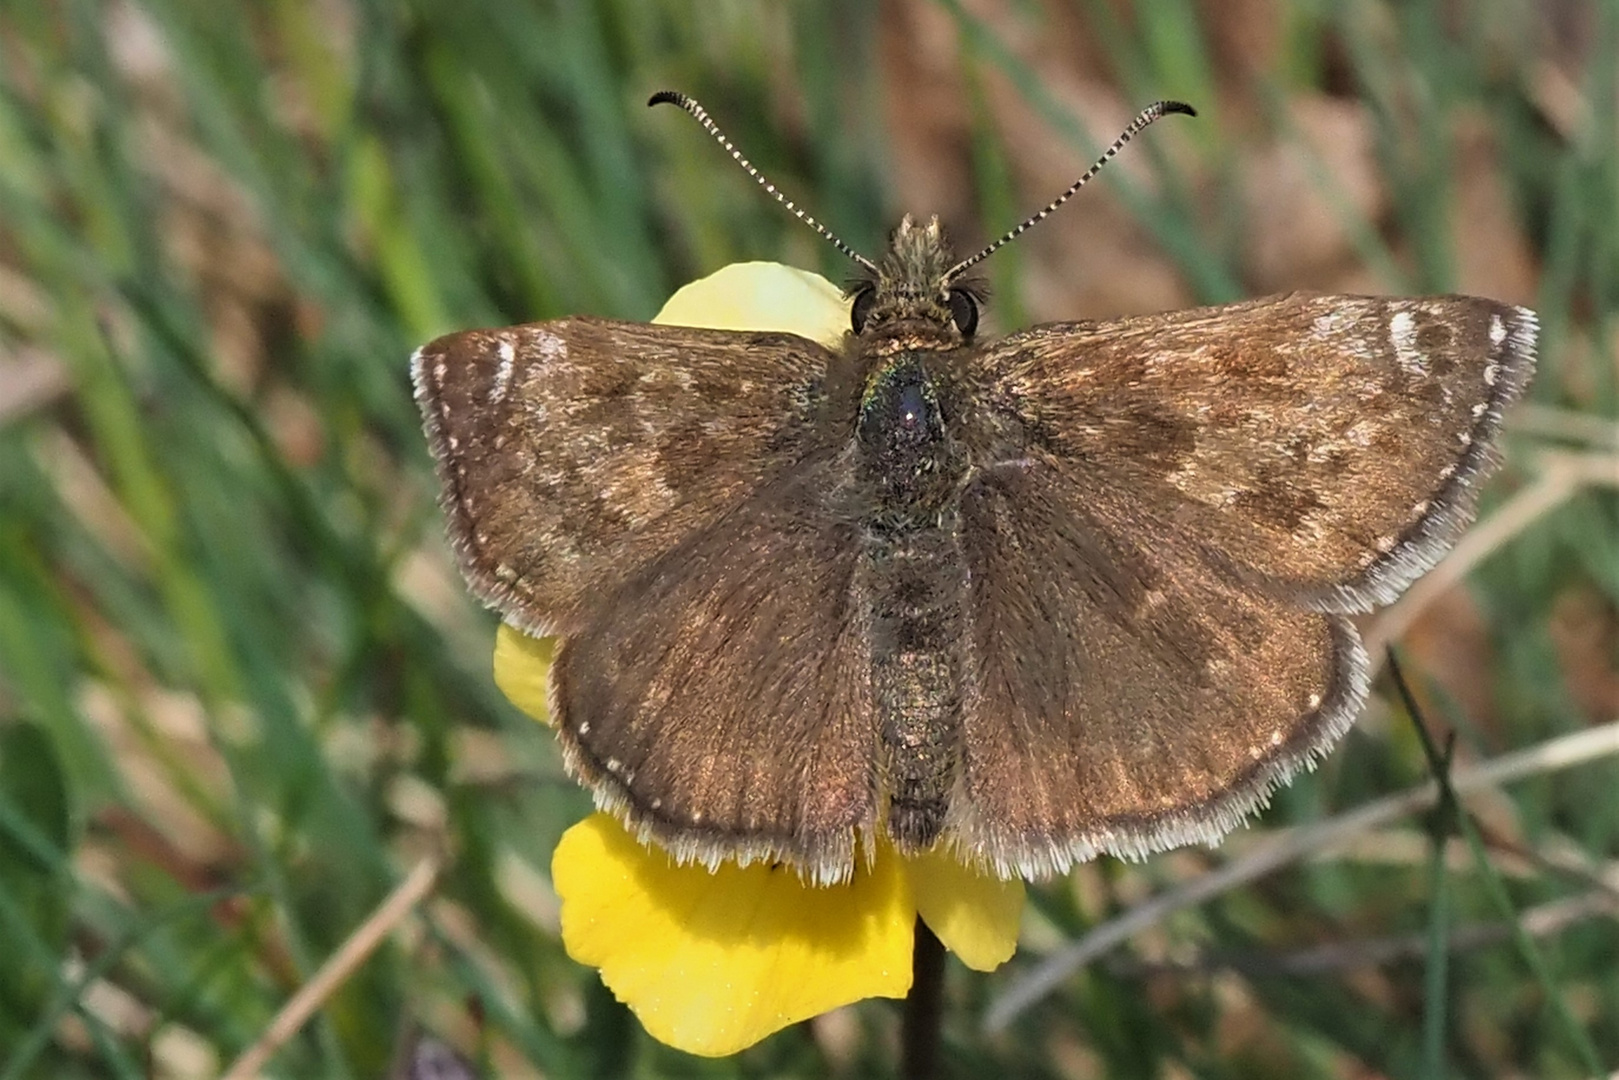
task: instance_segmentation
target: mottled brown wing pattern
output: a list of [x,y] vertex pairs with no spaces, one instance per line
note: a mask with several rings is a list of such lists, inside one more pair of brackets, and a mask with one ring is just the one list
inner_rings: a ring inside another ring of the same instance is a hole
[[591,606],[617,583],[748,497],[774,461],[800,453],[791,444],[807,437],[809,402],[832,354],[806,339],[781,333],[738,333],[572,317],[551,322],[453,334],[426,345],[412,359],[413,378],[440,476],[451,542],[473,589],[517,627],[536,633],[568,633],[584,625]]
[[853,865],[858,830],[869,838],[876,823],[876,718],[871,698],[868,626],[852,586],[858,552],[858,527],[818,512],[827,483],[825,470],[800,464],[794,476],[772,480],[759,495],[653,561],[605,598],[557,654],[552,673],[553,700],[568,764],[596,791],[597,800],[681,859],[715,864],[723,858],[786,860],[823,883],[845,878]]
[[1378,298],[1294,294],[1244,303],[1096,323],[1050,324],[1008,337],[988,348],[981,360],[999,399],[1029,421],[1052,454],[1136,494],[1139,504],[1179,505],[1181,524],[1202,549],[1271,594],[1329,611],[1360,612],[1391,601],[1445,550],[1472,514],[1479,472],[1491,466],[1503,410],[1523,392],[1533,370],[1536,319],[1529,310],[1472,297]]
[[[412,368],[444,488],[451,538],[473,588],[519,629],[565,634],[552,672],[553,700],[566,759],[606,807],[684,860],[782,859],[821,882],[842,880],[886,823],[882,741],[900,739],[923,780],[937,758],[944,831],[961,854],[1004,875],[1042,876],[1103,851],[1128,856],[1225,834],[1295,769],[1323,754],[1352,723],[1366,697],[1367,657],[1347,614],[1389,601],[1441,554],[1467,520],[1506,407],[1521,394],[1533,370],[1534,314],[1473,298],[1381,299],[1298,295],[1112,322],[1047,325],[974,349],[938,329],[852,339],[840,355],[793,335],[732,333],[581,319],[453,335],[420,349]],[[866,427],[912,437],[920,415],[951,424],[936,464],[951,473],[933,519],[897,516],[880,483],[856,468]],[[954,683],[876,700],[874,671],[913,672],[934,654],[965,657]],[[940,541],[938,574],[901,574],[882,560],[921,558],[884,532],[915,528]],[[948,714],[948,729],[889,737],[908,701],[915,717]],[[948,628],[922,615],[956,610]]]
[[1350,727],[1365,698],[1368,666],[1356,632],[1342,617],[1302,610],[1223,579],[1204,562],[1200,541],[1170,516],[1143,509],[1126,491],[1084,471],[1082,464],[1038,453],[1023,461],[983,471],[963,493],[961,536],[969,574],[972,652],[962,733],[962,769],[951,835],[963,857],[984,861],[1001,875],[1044,876],[1104,852],[1130,858],[1192,841],[1212,842],[1233,827],[1297,767],[1324,752]]
[[1128,857],[1226,833],[1296,769],[1326,751],[1355,720],[1366,695],[1367,661],[1356,631],[1341,615],[1390,601],[1449,545],[1471,514],[1478,473],[1488,468],[1503,409],[1521,394],[1532,372],[1536,320],[1526,310],[1473,298],[1387,299],[1298,295],[1110,322],[1045,325],[992,344],[979,356],[989,407],[1017,417],[1030,440],[1016,460],[985,461],[963,492],[961,536],[970,582],[973,658],[963,725],[963,764],[952,834],[964,853],[978,853],[1002,873],[1043,874],[1105,851]]

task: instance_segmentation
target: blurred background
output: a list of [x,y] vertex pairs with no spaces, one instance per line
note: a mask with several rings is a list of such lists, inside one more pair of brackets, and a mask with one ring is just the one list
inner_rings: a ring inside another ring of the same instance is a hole
[[[874,253],[902,212],[939,213],[963,248],[988,241],[1068,185],[1142,105],[1164,96],[1193,102],[1202,116],[1157,124],[1065,209],[985,265],[997,293],[990,327],[1148,311],[1297,288],[1402,293],[1465,291],[1537,307],[1543,328],[1539,379],[1513,421],[1466,558],[1368,632],[1399,643],[1430,726],[1454,733],[1458,769],[1619,720],[1619,80],[1619,5],[1609,0],[966,0],[470,3],[447,0],[41,0],[0,5],[0,1076],[212,1076],[229,1062],[414,865],[445,858],[434,892],[273,1061],[281,1075],[378,1077],[427,1034],[490,1075],[880,1076],[893,1068],[899,1010],[871,1001],[788,1031],[734,1059],[701,1063],[657,1045],[558,944],[548,854],[589,800],[563,777],[547,731],[502,701],[488,676],[495,620],[468,600],[446,550],[405,362],[414,346],[445,331],[582,313],[646,319],[676,286],[734,260],[776,259],[845,279],[850,266],[770,200],[685,115],[643,107],[658,88],[693,93],[766,175],[858,249]],[[945,1039],[954,1074],[1053,1077],[1575,1077],[1619,1069],[1619,771],[1608,757],[1468,797],[1463,820],[1416,814],[1149,925],[991,1035],[983,1010],[1065,941],[1253,849],[1272,831],[1345,814],[1429,776],[1421,743],[1385,681],[1343,748],[1221,849],[1091,865],[1033,891],[1019,956],[988,978],[950,969]]]

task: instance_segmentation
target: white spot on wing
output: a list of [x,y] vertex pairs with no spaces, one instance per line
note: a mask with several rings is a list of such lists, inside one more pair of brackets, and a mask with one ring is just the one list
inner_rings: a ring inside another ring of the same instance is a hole
[[1346,441],[1355,446],[1364,449],[1371,445],[1372,436],[1378,425],[1375,421],[1363,420],[1352,426],[1343,433]]
[[557,335],[542,330],[535,332],[534,342],[542,363],[551,363],[565,359],[567,355],[567,346],[565,341]]
[[1492,347],[1499,348],[1506,337],[1507,331],[1504,322],[1499,314],[1492,314],[1490,318],[1489,337]]
[[1397,362],[1402,369],[1411,375],[1423,376],[1427,375],[1427,364],[1417,345],[1417,336],[1414,315],[1409,311],[1403,310],[1395,313],[1391,318],[1389,324],[1390,339],[1394,349]]
[[501,340],[498,347],[500,360],[489,396],[489,403],[494,404],[503,401],[509,390],[515,369],[516,353],[515,347],[510,340]]

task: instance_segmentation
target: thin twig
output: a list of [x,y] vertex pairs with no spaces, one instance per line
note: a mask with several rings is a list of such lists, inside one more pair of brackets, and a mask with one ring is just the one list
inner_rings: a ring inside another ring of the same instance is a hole
[[1449,999],[1450,955],[1445,943],[1450,933],[1451,884],[1444,862],[1444,848],[1448,835],[1458,832],[1464,835],[1484,872],[1499,884],[1500,879],[1487,858],[1476,831],[1468,832],[1468,821],[1451,782],[1457,731],[1448,731],[1442,752],[1433,736],[1394,650],[1389,648],[1385,657],[1395,689],[1412,723],[1439,789],[1437,811],[1426,816],[1431,841],[1429,926],[1426,938],[1426,959],[1424,975],[1423,1044],[1422,1072],[1433,1077],[1447,1071],[1445,1049],[1447,1025],[1450,1018]]
[[[1053,953],[1011,984],[989,1007],[984,1024],[990,1032],[1000,1031],[1028,1007],[1056,989],[1077,970],[1143,930],[1180,911],[1192,907],[1291,864],[1335,848],[1351,838],[1433,805],[1438,787],[1431,781],[1331,819],[1282,832],[1237,860],[1151,898],[1099,926],[1075,942]],[[1460,796],[1527,777],[1553,772],[1619,753],[1619,723],[1618,719],[1456,771],[1451,784]]]
[[11,357],[0,357],[0,429],[43,409],[72,390],[72,382],[65,365],[55,356],[40,349],[25,347],[15,350]]
[[437,856],[427,856],[419,861],[410,873],[303,986],[287,1002],[261,1035],[223,1074],[222,1080],[246,1080],[258,1076],[278,1048],[294,1035],[357,967],[363,964],[388,935],[434,887],[441,865]]
[[[1550,963],[1521,924],[1519,913],[1501,877],[1494,873],[1481,833],[1463,809],[1452,779],[1449,750],[1443,756],[1430,735],[1415,696],[1402,671],[1393,649],[1387,653],[1387,662],[1397,694],[1412,720],[1439,789],[1440,812],[1452,821],[1469,846],[1477,866],[1483,871],[1480,881],[1484,893],[1503,914],[1516,950],[1540,987],[1549,1015],[1592,1075],[1600,1070],[1600,1061],[1594,1044],[1560,992]],[[1430,977],[1425,999],[1431,1011],[1425,1023],[1426,1075],[1437,1075],[1444,1070],[1444,1001],[1448,997],[1442,980]],[[1432,939],[1431,965],[1442,970],[1448,966],[1449,952],[1443,948],[1444,930],[1441,924]],[[1454,747],[1454,731],[1449,740]]]
[[1531,403],[1518,403],[1508,417],[1509,430],[1519,435],[1531,435],[1543,439],[1587,443],[1599,449],[1619,451],[1619,422],[1598,415]]
[[[1424,959],[1430,950],[1427,931],[1399,935],[1334,942],[1282,952],[1234,951],[1212,951],[1184,960],[1141,960],[1124,956],[1107,962],[1106,968],[1115,975],[1131,977],[1159,974],[1208,974],[1227,969],[1254,976],[1318,976],[1356,969]],[[1519,915],[1518,926],[1532,938],[1550,937],[1591,918],[1613,914],[1619,907],[1611,890],[1599,889],[1525,908]],[[1486,947],[1509,940],[1516,930],[1510,922],[1499,920],[1470,924],[1454,929],[1446,938],[1446,948],[1453,954]]]

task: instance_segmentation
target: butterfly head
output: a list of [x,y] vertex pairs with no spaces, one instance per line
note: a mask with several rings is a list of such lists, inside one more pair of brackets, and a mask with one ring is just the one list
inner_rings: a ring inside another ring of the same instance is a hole
[[977,328],[979,311],[987,293],[980,279],[961,279],[952,270],[957,264],[946,235],[936,216],[921,225],[907,214],[893,234],[887,252],[874,271],[852,285],[852,331],[864,334],[891,324],[920,322],[938,329],[961,343],[970,342]]
[[792,213],[860,267],[864,276],[846,292],[852,300],[851,325],[856,336],[897,327],[915,343],[925,339],[932,349],[970,343],[988,290],[980,280],[967,277],[965,272],[1051,214],[1068,200],[1139,131],[1168,113],[1197,114],[1189,105],[1174,101],[1158,101],[1138,114],[1097,162],[1056,199],[973,256],[956,263],[937,216],[920,226],[908,214],[894,233],[887,253],[878,264],[858,253],[810,215],[796,206],[740,153],[696,100],[678,92],[662,91],[652,95],[648,105],[674,104],[697,120],[750,176]]

